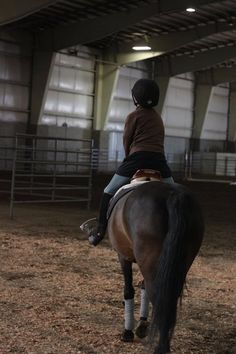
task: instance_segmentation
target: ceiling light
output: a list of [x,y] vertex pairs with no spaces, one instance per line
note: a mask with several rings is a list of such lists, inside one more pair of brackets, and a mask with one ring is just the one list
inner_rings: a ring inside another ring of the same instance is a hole
[[187,8],[186,7],[186,11],[190,13],[192,13],[196,11],[196,9],[191,7]]
[[147,51],[151,50],[151,47],[147,45],[135,45],[137,46],[133,46],[132,49],[136,51]]
[[132,48],[133,50],[138,51],[150,51],[152,49],[150,43],[150,39],[148,35],[146,34],[144,34],[139,40],[134,42]]

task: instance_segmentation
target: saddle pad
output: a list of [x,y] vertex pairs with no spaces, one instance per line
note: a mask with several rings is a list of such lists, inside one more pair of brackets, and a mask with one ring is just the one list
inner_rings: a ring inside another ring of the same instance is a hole
[[125,195],[131,192],[135,189],[140,185],[144,183],[146,183],[149,181],[141,181],[139,182],[133,182],[129,184],[122,186],[115,194],[110,201],[107,213],[107,218],[108,220],[114,207],[119,200]]

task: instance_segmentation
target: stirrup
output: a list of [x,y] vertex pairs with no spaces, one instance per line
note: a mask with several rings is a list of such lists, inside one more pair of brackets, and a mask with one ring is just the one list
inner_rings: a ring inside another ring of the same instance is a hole
[[98,222],[97,218],[92,218],[85,221],[85,222],[80,225],[80,229],[88,236],[90,236],[94,229],[98,226]]

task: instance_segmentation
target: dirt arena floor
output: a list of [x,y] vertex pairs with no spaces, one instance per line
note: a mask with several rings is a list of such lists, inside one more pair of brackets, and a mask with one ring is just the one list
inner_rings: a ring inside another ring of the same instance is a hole
[[[120,336],[123,326],[123,307],[122,303],[123,285],[122,276],[115,252],[111,249],[107,240],[95,248],[89,245],[79,229],[79,225],[86,219],[96,215],[96,209],[89,212],[84,207],[74,206],[47,206],[23,205],[15,207],[15,219],[9,220],[9,205],[7,201],[1,201],[0,207],[0,354],[14,353],[19,354],[111,354],[115,353],[130,354],[148,353],[143,341],[136,339],[133,344],[120,342]],[[183,302],[178,314],[178,321],[172,344],[172,352],[178,354],[236,354],[236,187],[223,184],[191,183],[190,188],[198,195],[203,207],[206,221],[206,231],[203,246],[188,276],[187,289],[184,293]],[[136,315],[138,320],[139,304],[139,283],[141,277],[135,265],[134,281],[136,292]]]

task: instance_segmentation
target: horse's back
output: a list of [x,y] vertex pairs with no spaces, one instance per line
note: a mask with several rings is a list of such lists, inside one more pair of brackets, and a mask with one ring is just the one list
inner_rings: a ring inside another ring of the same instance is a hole
[[204,222],[201,208],[195,195],[185,186],[175,183],[175,184],[156,182],[149,182],[142,185],[131,194],[124,205],[124,214],[125,222],[134,242],[140,240],[146,240],[149,238],[154,240],[158,239],[162,243],[173,221],[170,216],[170,212],[174,207],[176,215],[180,215],[188,227],[189,234],[189,240],[193,238],[201,238],[204,230]]

